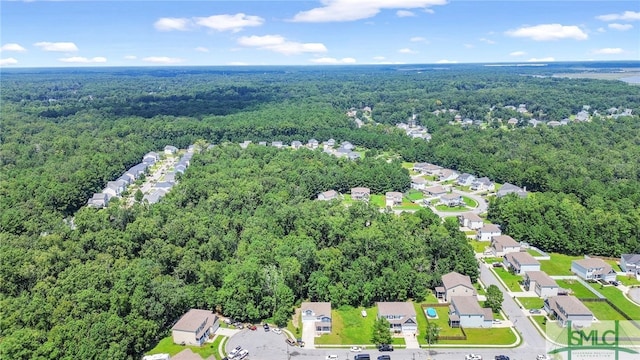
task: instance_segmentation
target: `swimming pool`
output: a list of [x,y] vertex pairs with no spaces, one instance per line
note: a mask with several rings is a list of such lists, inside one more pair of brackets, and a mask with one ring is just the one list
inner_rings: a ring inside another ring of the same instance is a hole
[[426,311],[427,316],[432,318],[437,316],[435,309],[430,307],[431,308],[427,308]]

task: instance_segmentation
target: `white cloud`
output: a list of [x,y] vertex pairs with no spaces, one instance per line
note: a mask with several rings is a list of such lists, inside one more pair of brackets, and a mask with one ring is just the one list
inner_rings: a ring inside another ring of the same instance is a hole
[[640,12],[630,11],[625,11],[625,12],[617,14],[609,14],[597,16],[596,18],[603,21],[613,21],[618,20],[629,21],[633,21],[640,20]]
[[16,43],[8,43],[0,47],[0,51],[6,51],[21,52],[25,52],[26,50],[25,48],[20,45]]
[[352,64],[356,63],[356,59],[349,57],[344,58],[340,59],[329,57],[324,57],[320,58],[317,58],[309,60],[314,63],[321,64]]
[[522,56],[526,55],[526,52],[522,51],[515,51],[508,54],[511,56],[516,56],[514,57]]
[[104,63],[108,60],[104,57],[97,57],[89,58],[83,57],[76,56],[72,57],[60,58],[58,60],[62,62],[69,63]]
[[399,53],[408,54],[413,54],[417,52],[409,48],[403,48],[398,50]]
[[194,50],[198,52],[208,53],[209,51],[209,49],[205,47],[199,46],[194,49]]
[[399,10],[396,12],[396,16],[399,17],[415,17],[416,15],[414,12],[406,10]]
[[629,24],[610,23],[608,26],[609,28],[621,31],[625,31],[629,30],[633,28],[633,25]]
[[224,14],[205,17],[194,18],[195,23],[198,25],[219,31],[228,31],[237,32],[246,27],[253,27],[262,25],[264,23],[264,19],[258,16],[247,15],[243,13],[238,13],[233,15]]
[[184,59],[179,58],[175,58],[163,56],[152,56],[150,57],[146,57],[142,59],[143,61],[151,63],[162,64],[175,64],[180,63],[184,61]]
[[492,40],[485,38],[480,38],[479,41],[484,42],[491,45],[495,44],[496,42]]
[[372,58],[374,59],[372,60],[381,61],[387,59],[383,56],[376,56]]
[[424,9],[423,8],[423,12],[430,14],[434,14],[436,12],[432,9],[428,8]]
[[3,58],[5,59],[0,59],[0,66],[14,65],[18,63],[18,61],[14,58]]
[[338,22],[359,20],[369,18],[374,16],[384,9],[407,9],[424,8],[434,5],[443,5],[447,3],[447,0],[368,0],[364,1],[344,0],[321,0],[323,6],[309,10],[300,12],[293,17],[292,21],[299,22]]
[[418,36],[414,36],[416,37],[411,37],[410,40],[412,42],[428,42],[428,40],[426,38]]
[[527,61],[529,62],[552,62],[556,60],[552,57],[545,57],[543,58],[532,58]]
[[137,56],[133,55],[127,55],[123,57],[125,58],[123,59],[129,60],[133,60],[137,59]]
[[238,39],[238,44],[247,47],[255,47],[272,51],[287,55],[291,55],[303,53],[320,53],[327,52],[327,49],[323,43],[301,43],[287,40],[287,39],[280,35],[270,35],[258,36],[254,35],[252,36],[243,36]]
[[621,48],[602,48],[593,51],[594,54],[603,54],[607,55],[614,54],[620,54],[624,52],[625,51]]
[[191,21],[187,18],[159,18],[154,24],[155,28],[160,31],[174,31],[172,30],[185,31],[191,29]]
[[435,62],[438,64],[454,64],[459,62],[455,60],[453,60],[442,59]]
[[74,52],[79,50],[77,46],[72,42],[38,42],[34,44],[34,45],[45,51],[60,52]]
[[507,35],[513,37],[529,38],[536,41],[547,41],[563,39],[567,39],[584,40],[588,38],[587,34],[577,26],[573,25],[568,26],[559,24],[540,24],[542,25],[531,26],[527,27],[527,26],[514,30],[510,30],[505,33]]

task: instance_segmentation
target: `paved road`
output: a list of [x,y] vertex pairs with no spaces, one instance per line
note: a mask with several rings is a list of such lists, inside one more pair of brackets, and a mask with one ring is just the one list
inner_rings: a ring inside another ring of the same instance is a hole
[[475,208],[467,211],[453,212],[449,212],[439,211],[434,207],[430,207],[433,212],[439,216],[442,217],[459,216],[465,213],[469,213],[470,212],[478,214],[485,213],[488,209],[488,204],[486,200],[481,196],[477,194],[473,193],[465,192],[458,190],[453,191],[453,193],[458,194],[471,198],[477,202],[478,206]]
[[[543,353],[545,348],[545,340],[530,321],[526,315],[512,297],[505,296],[502,306],[505,313],[520,333],[523,339],[523,345],[517,350],[527,353]],[[495,276],[488,268],[485,263],[480,265],[480,277],[482,281],[487,287],[492,284],[497,286],[501,289],[503,293],[507,294],[508,290],[497,280]]]

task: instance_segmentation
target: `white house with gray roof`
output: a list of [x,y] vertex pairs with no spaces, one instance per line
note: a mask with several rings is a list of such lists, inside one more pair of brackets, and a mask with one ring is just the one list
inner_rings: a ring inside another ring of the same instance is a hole
[[481,229],[484,225],[483,219],[481,218],[476,214],[471,212],[468,212],[463,214],[459,216],[460,225],[464,227],[466,227],[470,229],[475,230]]
[[476,238],[479,241],[491,241],[491,240],[494,236],[498,236],[502,234],[500,229],[497,225],[493,224],[485,224],[478,230]]
[[506,269],[513,269],[514,273],[519,275],[523,275],[528,272],[533,271],[540,271],[540,262],[527,252],[510,252],[505,255],[503,259],[503,263]]
[[326,333],[330,333],[332,329],[332,325],[331,302],[303,302],[301,305],[301,315],[303,323],[313,323],[316,335],[317,336]]
[[556,281],[544,272],[542,271],[527,271],[524,276],[523,287],[528,291],[534,291],[539,297],[544,298],[552,297],[558,295],[559,287]]
[[436,297],[445,301],[450,301],[453,296],[466,296],[475,297],[477,294],[476,290],[471,281],[470,277],[454,271],[446,274],[442,276],[442,286],[435,288]]
[[390,324],[390,331],[397,333],[402,333],[407,334],[416,333],[418,328],[417,323],[417,319],[415,309],[411,302],[378,302],[377,305],[378,311],[377,318],[386,318]]
[[209,334],[213,334],[219,326],[218,318],[211,310],[191,309],[178,320],[172,327],[172,336],[174,344],[179,344],[196,346],[200,346],[209,338]]
[[451,298],[451,302],[449,308],[449,325],[454,328],[458,327],[469,328],[492,328],[493,314],[490,308],[482,308],[475,297],[459,296],[455,296]]
[[568,322],[571,321],[573,327],[587,327],[591,325],[594,317],[592,312],[579,300],[573,296],[553,296],[544,300],[544,307],[547,313],[556,318],[561,326],[567,326]]
[[499,257],[504,256],[509,253],[520,252],[520,244],[511,237],[507,235],[500,235],[498,236],[494,236],[491,241],[491,250],[495,256]]
[[628,274],[635,275],[636,277],[640,276],[640,254],[621,254],[620,265],[621,270]]
[[571,272],[584,280],[597,280],[612,281],[616,279],[616,273],[608,263],[601,259],[597,258],[587,258],[579,260],[573,260],[571,264]]

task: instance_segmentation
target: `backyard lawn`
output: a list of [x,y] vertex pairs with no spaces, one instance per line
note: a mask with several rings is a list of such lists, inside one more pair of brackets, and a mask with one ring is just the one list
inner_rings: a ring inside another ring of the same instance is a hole
[[610,302],[614,304],[628,315],[637,318],[640,311],[640,306],[639,306],[627,299],[621,291],[615,287],[611,286],[606,286],[602,288],[596,288],[596,290],[603,294]]
[[405,196],[405,197],[411,201],[415,201],[422,200],[424,197],[422,192],[414,189],[410,189],[412,190],[409,190]]
[[467,206],[471,208],[476,208],[478,205],[477,201],[471,198],[466,196],[462,196],[462,198],[464,202],[466,205]]
[[627,320],[623,316],[606,302],[583,302],[584,305],[592,311],[595,317],[599,320]]
[[371,344],[371,340],[372,332],[376,317],[377,311],[376,307],[366,308],[368,316],[362,317],[361,312],[362,308],[355,308],[348,306],[344,306],[337,309],[332,310],[332,332],[315,338],[315,343],[319,345],[366,345]]
[[587,288],[576,280],[556,280],[559,287],[572,290],[572,294],[578,298],[595,298],[596,296]]
[[542,256],[542,254],[541,254],[537,251],[533,249],[529,248],[527,249],[527,253],[528,253],[532,256],[536,257],[537,256]]
[[638,280],[634,277],[636,276],[628,277],[630,276],[617,276],[617,280],[619,281],[626,286],[640,285],[640,280]]
[[436,207],[437,211],[448,212],[455,212],[466,211],[469,209],[465,206],[457,206],[451,207],[447,205],[443,204],[436,205]]
[[484,253],[485,249],[490,245],[489,242],[484,241],[470,240],[469,242],[471,245],[475,253]]
[[205,345],[201,347],[193,346],[187,346],[175,344],[173,342],[172,336],[170,335],[160,340],[160,342],[153,349],[146,353],[148,355],[158,354],[163,353],[167,353],[171,356],[173,356],[187,348],[191,349],[194,353],[199,354],[202,358],[206,358],[213,355],[217,354],[218,343],[205,343]]
[[513,274],[501,267],[499,268],[493,268],[493,269],[503,281],[507,286],[509,290],[517,292],[523,291],[519,284],[519,282],[523,279],[522,276]]
[[540,261],[541,266],[541,270],[552,276],[555,275],[573,275],[571,272],[571,264],[572,260],[584,259],[583,257],[577,256],[571,256],[554,253],[550,253],[550,260],[544,260]]
[[420,210],[422,207],[418,204],[413,203],[408,201],[403,201],[403,203],[399,206],[394,206],[393,209],[396,210]]
[[536,297],[519,297],[518,300],[522,305],[525,309],[540,309],[543,307],[544,303],[543,299]]
[[379,195],[374,194],[370,195],[369,203],[375,206],[380,208],[384,208],[385,206],[385,196],[383,195]]

